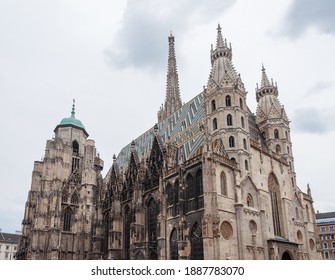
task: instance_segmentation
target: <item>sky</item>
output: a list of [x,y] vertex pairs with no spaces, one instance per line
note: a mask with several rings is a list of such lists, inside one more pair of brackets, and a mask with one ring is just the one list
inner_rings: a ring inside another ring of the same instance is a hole
[[62,118],[70,116],[73,98],[76,102],[76,117],[81,120],[105,163],[104,176],[112,164],[113,153],[117,155],[122,148],[154,125],[157,120],[157,112],[165,98],[168,46],[168,36],[172,30],[174,36],[181,97],[185,103],[202,91],[207,82],[210,71],[210,47],[216,43],[217,24],[221,24],[223,36],[232,44],[233,62],[247,89],[247,103],[252,112],[256,112],[255,89],[261,78],[261,69],[263,63],[268,76],[277,82],[280,100],[290,120],[291,134],[297,183],[301,190],[306,192],[308,183],[312,192],[315,210],[322,212],[335,211],[335,187],[333,178],[335,149],[335,2],[331,0],[284,0],[280,1],[258,0],[140,0],[48,0],[0,0],[0,222],[0,227],[4,233],[20,230],[31,179],[34,161],[43,158],[46,141],[53,138],[55,128]]

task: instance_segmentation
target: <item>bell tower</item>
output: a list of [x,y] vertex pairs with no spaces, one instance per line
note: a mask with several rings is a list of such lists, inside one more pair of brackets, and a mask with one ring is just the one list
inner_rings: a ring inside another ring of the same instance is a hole
[[236,71],[232,61],[232,49],[231,44],[228,45],[226,40],[223,39],[220,25],[217,26],[217,33],[216,48],[211,47],[210,57],[211,61],[211,70],[205,94],[205,102],[207,121],[208,133],[212,140],[221,139],[225,149],[230,159],[235,160],[243,174],[250,172],[250,144],[248,128],[248,111],[246,103],[246,93],[241,77]]
[[278,88],[276,83],[275,85],[271,79],[271,83],[267,76],[264,66],[262,65],[261,81],[260,86],[257,83],[256,94],[256,99],[258,103],[256,114],[256,121],[261,131],[263,140],[266,142],[268,148],[273,153],[286,159],[288,164],[289,170],[292,176],[291,181],[292,187],[295,186],[295,181],[294,160],[292,152],[292,144],[290,134],[289,120],[283,105],[281,105],[278,98]]

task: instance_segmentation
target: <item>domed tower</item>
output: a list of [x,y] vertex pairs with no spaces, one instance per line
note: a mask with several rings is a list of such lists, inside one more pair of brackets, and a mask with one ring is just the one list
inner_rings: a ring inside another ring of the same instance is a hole
[[23,236],[19,249],[18,258],[23,259],[87,259],[100,257],[100,244],[96,245],[94,235],[99,233],[99,228],[96,223],[98,199],[97,195],[102,183],[101,171],[103,167],[103,163],[96,151],[94,140],[88,139],[88,135],[82,122],[75,118],[75,107],[73,103],[71,117],[62,119],[55,129],[55,137],[51,140],[47,140],[43,161],[34,161],[31,186],[26,204],[22,230]]
[[280,103],[278,99],[278,88],[276,83],[275,85],[271,79],[271,83],[267,76],[264,66],[262,66],[262,72],[260,88],[257,83],[256,94],[256,99],[258,103],[256,114],[256,121],[262,134],[263,139],[267,145],[268,149],[278,156],[284,157],[287,161],[290,173],[292,174],[291,181],[292,186],[295,186],[294,160],[292,153],[292,145],[290,135],[289,121],[284,108]]
[[209,136],[213,141],[218,138],[222,139],[226,151],[230,159],[236,160],[243,174],[248,174],[250,167],[250,145],[248,127],[248,111],[246,103],[246,92],[240,76],[235,69],[232,60],[232,50],[231,45],[227,46],[227,41],[223,39],[220,25],[218,25],[217,34],[216,49],[212,46],[210,55],[211,61],[211,70],[205,94],[205,103],[207,119],[207,124]]

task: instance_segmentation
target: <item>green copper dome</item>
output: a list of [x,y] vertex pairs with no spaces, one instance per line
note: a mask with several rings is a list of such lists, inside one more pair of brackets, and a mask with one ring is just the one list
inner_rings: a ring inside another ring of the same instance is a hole
[[63,118],[59,124],[56,128],[55,130],[59,127],[64,127],[69,126],[77,128],[83,130],[83,131],[88,137],[88,133],[86,131],[84,126],[80,120],[75,118],[75,100],[73,100],[73,104],[71,114],[71,116],[66,118]]
[[63,118],[59,125],[63,126],[64,125],[70,125],[75,126],[82,129],[85,129],[84,125],[82,123],[79,119],[76,119],[71,113],[71,117],[67,118]]

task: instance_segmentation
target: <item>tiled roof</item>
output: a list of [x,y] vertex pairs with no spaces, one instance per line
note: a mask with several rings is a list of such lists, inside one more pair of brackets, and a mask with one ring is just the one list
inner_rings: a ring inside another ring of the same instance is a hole
[[0,232],[0,242],[13,243],[18,243],[20,239],[21,235],[19,234],[15,234]]
[[[164,120],[158,123],[158,132],[164,142],[170,142],[177,147],[183,147],[184,154],[186,160],[189,159],[190,155],[202,145],[204,138],[205,114],[204,97],[202,92],[187,103],[183,105],[181,109],[172,114]],[[140,159],[149,155],[153,141],[154,127],[153,127],[134,140],[135,144],[135,149]],[[126,168],[130,158],[131,143],[129,144],[123,148],[117,157],[116,162],[120,168]]]

